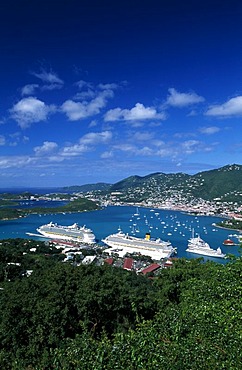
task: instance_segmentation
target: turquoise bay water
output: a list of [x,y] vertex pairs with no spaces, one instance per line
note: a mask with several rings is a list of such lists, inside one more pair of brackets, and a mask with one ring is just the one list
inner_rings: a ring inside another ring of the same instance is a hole
[[[239,234],[236,231],[217,228],[213,224],[222,220],[217,217],[199,216],[197,217],[176,211],[162,210],[154,210],[147,208],[139,208],[136,216],[137,208],[129,206],[109,206],[102,210],[89,212],[76,213],[38,215],[31,215],[27,217],[9,221],[0,221],[0,239],[13,238],[30,238],[27,232],[32,233],[36,233],[36,228],[51,221],[64,225],[69,225],[77,222],[80,226],[85,225],[92,229],[97,239],[100,243],[103,238],[112,233],[116,233],[119,227],[126,233],[140,237],[144,237],[146,232],[150,232],[152,237],[156,238],[159,237],[164,240],[169,240],[175,248],[177,246],[177,257],[197,258],[198,256],[186,252],[187,244],[187,240],[191,237],[192,229],[197,233],[214,248],[220,247],[224,253],[231,253],[237,256],[239,255],[238,246],[223,246],[223,242],[230,235]],[[225,260],[214,258],[204,257],[205,260],[213,260],[218,262],[222,262]],[[236,236],[229,237],[238,243]],[[34,239],[44,240],[42,238],[31,236]]]

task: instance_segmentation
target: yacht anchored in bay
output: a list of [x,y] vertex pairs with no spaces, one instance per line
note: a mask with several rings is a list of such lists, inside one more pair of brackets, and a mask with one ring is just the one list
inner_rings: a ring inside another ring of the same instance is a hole
[[192,236],[188,241],[188,248],[185,250],[188,252],[205,256],[213,257],[224,258],[226,257],[226,255],[222,253],[221,248],[217,248],[216,250],[211,248],[209,244],[202,239],[199,235],[195,236],[194,235],[194,228],[192,231]]

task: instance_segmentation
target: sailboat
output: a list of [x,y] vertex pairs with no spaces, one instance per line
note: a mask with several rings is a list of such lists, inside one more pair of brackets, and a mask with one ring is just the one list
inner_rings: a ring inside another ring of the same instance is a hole
[[140,216],[139,210],[140,209],[136,208],[136,213],[134,213],[134,216]]

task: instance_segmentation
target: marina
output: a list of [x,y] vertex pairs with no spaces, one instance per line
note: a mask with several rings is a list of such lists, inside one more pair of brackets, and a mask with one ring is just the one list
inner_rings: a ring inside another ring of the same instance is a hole
[[[220,247],[224,254],[231,253],[238,257],[239,253],[239,244],[231,247],[223,245],[223,241],[227,239],[232,230],[215,227],[215,223],[221,221],[220,217],[202,216],[197,216],[178,211],[162,210],[149,208],[139,207],[137,212],[137,207],[129,206],[108,206],[101,210],[88,212],[59,214],[33,214],[27,217],[13,220],[0,221],[0,239],[13,238],[30,238],[43,240],[43,237],[37,234],[36,229],[51,222],[67,226],[76,223],[80,225],[85,225],[92,230],[98,243],[103,245],[102,240],[108,236],[116,233],[121,229],[123,233],[140,238],[144,238],[146,233],[150,233],[152,239],[159,238],[166,242],[170,242],[173,247],[177,249],[176,257],[195,258],[200,257],[186,251],[188,245],[188,241],[191,237],[192,229],[201,236],[202,239],[206,240],[213,249]],[[226,263],[225,259],[221,259],[205,256],[204,260],[211,260],[222,263]],[[231,238],[237,244],[238,244],[239,232],[235,232]]]

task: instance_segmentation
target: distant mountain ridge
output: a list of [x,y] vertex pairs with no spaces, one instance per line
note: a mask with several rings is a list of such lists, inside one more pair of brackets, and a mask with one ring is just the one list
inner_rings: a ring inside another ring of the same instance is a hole
[[190,175],[183,173],[176,173],[172,174],[158,173],[150,174],[144,177],[138,176],[131,176],[116,183],[110,187],[110,191],[116,191],[135,192],[138,188],[143,197],[146,198],[153,194],[156,195],[164,193],[168,195],[172,193],[178,193],[197,198],[201,198],[207,200],[212,200],[216,198],[227,201],[234,201],[235,198],[242,197],[242,165],[234,164],[208,171],[200,172],[194,175]]
[[160,172],[152,173],[145,176],[134,175],[124,179],[114,184],[101,183],[93,184],[89,184],[78,186],[72,186],[64,188],[69,191],[80,192],[99,191],[103,193],[110,194],[114,192],[119,192],[123,194],[120,199],[127,201],[139,201],[146,200],[150,198],[158,198],[167,199],[172,196],[185,197],[186,199],[199,198],[206,200],[212,200],[216,199],[221,201],[242,203],[242,165],[234,164],[224,166],[220,168],[207,171],[200,172],[194,175],[190,175],[183,173],[172,173],[168,174]]

